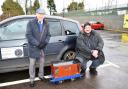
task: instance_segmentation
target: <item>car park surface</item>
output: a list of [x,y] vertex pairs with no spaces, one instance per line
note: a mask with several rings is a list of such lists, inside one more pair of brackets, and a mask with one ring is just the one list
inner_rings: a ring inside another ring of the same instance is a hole
[[[50,81],[48,80],[43,82],[39,80],[36,81],[36,86],[32,89],[128,89],[128,83],[127,85],[128,79],[128,64],[127,66],[128,60],[127,61],[128,55],[128,43],[125,43],[121,42],[121,33],[112,32],[112,31],[98,30],[98,33],[102,36],[105,43],[104,49],[103,49],[105,54],[106,60],[104,64],[100,66],[97,70],[98,70],[98,75],[96,76],[92,76],[89,74],[89,70],[87,69],[86,73],[86,77],[83,79],[77,79],[74,81],[66,81],[61,84],[57,85],[50,83]],[[19,75],[18,77],[18,73],[18,72],[11,73],[7,74],[0,74],[0,81],[6,81],[7,82],[2,83],[2,82],[0,84],[0,89],[31,89],[33,88],[29,87],[29,81],[27,80],[28,76],[26,75],[28,75],[27,71],[21,71]],[[19,80],[14,80],[16,76],[18,79]],[[13,81],[9,81],[10,80],[8,79],[13,79]],[[88,66],[90,64],[89,62]],[[20,78],[23,77],[25,78]],[[21,82],[23,83],[18,83]],[[15,83],[17,84],[12,84]],[[6,85],[9,84],[11,85]],[[7,81],[5,80],[9,80]]]

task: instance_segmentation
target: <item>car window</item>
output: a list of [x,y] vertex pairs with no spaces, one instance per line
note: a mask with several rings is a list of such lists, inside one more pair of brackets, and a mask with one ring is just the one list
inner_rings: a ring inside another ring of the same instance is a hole
[[51,36],[61,36],[62,33],[60,21],[55,20],[57,21],[54,20],[50,20],[52,21],[48,20],[49,28],[49,29]]
[[99,22],[97,22],[97,24],[102,24]]
[[[64,28],[66,32],[65,34],[68,35],[78,34],[79,33],[79,29],[78,28],[77,23],[71,21],[67,21],[65,20],[63,21],[62,21]],[[67,33],[67,31],[68,31],[68,32]]]
[[12,21],[8,23],[7,23],[2,27],[0,29],[0,39],[3,40],[7,40],[20,39],[24,39],[25,37],[26,27],[29,20],[30,19],[21,19],[23,20],[18,20]]

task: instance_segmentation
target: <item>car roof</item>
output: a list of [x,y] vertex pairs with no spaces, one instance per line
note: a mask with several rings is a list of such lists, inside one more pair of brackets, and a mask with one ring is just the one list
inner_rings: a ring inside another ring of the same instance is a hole
[[[20,15],[18,16],[10,17],[2,21],[0,21],[0,24],[7,22],[11,20],[13,20],[23,18],[33,18],[37,16],[35,15]],[[79,23],[78,21],[67,18],[64,18],[60,16],[55,16],[45,15],[45,18],[52,18],[57,19],[66,20],[74,22]]]

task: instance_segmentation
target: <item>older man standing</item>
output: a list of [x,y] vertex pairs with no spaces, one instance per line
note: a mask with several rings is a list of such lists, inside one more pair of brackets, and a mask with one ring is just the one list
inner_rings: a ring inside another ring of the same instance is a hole
[[44,57],[44,49],[47,44],[48,43],[50,38],[49,27],[47,22],[44,17],[45,12],[44,9],[39,8],[39,9],[36,10],[36,17],[32,20],[29,21],[27,26],[26,37],[28,41],[29,53],[29,58],[30,62],[29,67],[30,83],[30,86],[33,87],[34,87],[35,71],[35,64],[38,59],[39,62],[39,71],[38,76],[42,81],[44,77],[44,60],[45,62]]

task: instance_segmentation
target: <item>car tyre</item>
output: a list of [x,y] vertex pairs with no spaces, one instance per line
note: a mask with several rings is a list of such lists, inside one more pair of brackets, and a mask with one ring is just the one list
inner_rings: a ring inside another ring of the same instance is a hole
[[63,57],[63,60],[66,61],[72,60],[75,59],[76,54],[75,51],[71,50],[66,52],[65,53]]

